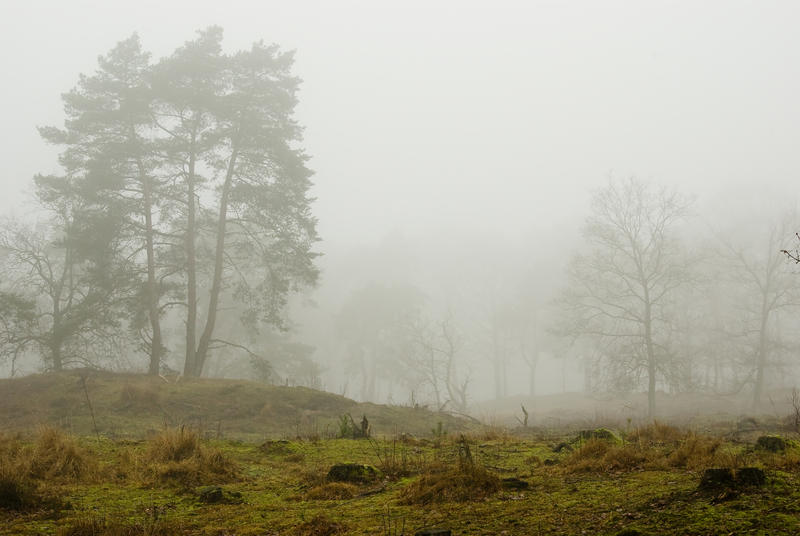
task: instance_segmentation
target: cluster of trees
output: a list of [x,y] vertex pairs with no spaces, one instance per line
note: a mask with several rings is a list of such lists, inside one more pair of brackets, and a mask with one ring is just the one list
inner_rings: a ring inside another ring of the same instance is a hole
[[792,214],[784,215],[763,234],[740,229],[731,236],[718,235],[703,239],[687,235],[691,229],[682,226],[690,210],[690,200],[673,191],[637,180],[615,181],[594,196],[591,216],[584,227],[585,250],[573,258],[568,271],[568,285],[559,299],[562,310],[558,332],[584,342],[604,383],[620,389],[647,388],[649,416],[654,414],[656,389],[737,393],[747,386],[752,390],[754,408],[761,403],[768,372],[786,373],[793,364],[790,356],[800,348],[787,312],[800,305],[800,280],[788,267],[780,249],[798,223]]
[[[515,257],[470,239],[465,248],[476,253],[443,266],[439,283],[431,284],[433,268],[426,263],[422,278],[403,273],[403,249],[393,248],[392,265],[365,276],[340,300],[320,305],[329,312],[311,322],[328,335],[299,341],[287,335],[289,296],[316,283],[316,222],[310,210],[310,172],[301,144],[302,130],[294,118],[299,80],[292,73],[293,55],[261,42],[232,54],[222,52],[222,30],[212,26],[161,60],[153,61],[134,34],[99,59],[98,70],[63,95],[65,126],[40,128],[43,139],[60,147],[61,175],[38,175],[32,180],[39,209],[32,221],[6,220],[0,228],[0,354],[13,368],[22,357],[36,356],[49,371],[76,364],[146,369],[155,375],[169,362],[187,375],[248,376],[274,382],[277,368],[282,379],[316,387],[337,375],[344,393],[355,382],[353,395],[375,401],[403,397],[460,412],[466,411],[477,384],[491,385],[491,395],[499,399],[510,395],[509,379],[524,369],[530,396],[535,393],[542,356],[581,362],[589,389],[648,392],[648,414],[655,414],[657,390],[730,393],[750,389],[754,406],[760,404],[770,378],[790,371],[800,340],[793,318],[800,301],[800,279],[791,272],[781,251],[799,225],[790,213],[759,234],[752,225],[729,232],[700,232],[686,223],[693,217],[691,200],[675,191],[635,179],[614,180],[595,193],[578,250],[564,270],[569,253],[562,243],[514,246],[527,254]],[[314,360],[315,344],[341,361],[325,370]]]
[[[443,283],[399,277],[394,282],[357,287],[335,310],[337,345],[323,342],[327,354],[340,354],[347,378],[357,379],[351,393],[366,400],[409,399],[462,411],[475,396],[501,398],[518,393],[527,374],[527,394],[534,395],[541,378],[543,359],[550,384],[559,379],[552,366],[557,360],[581,366],[586,391],[647,392],[647,414],[655,414],[657,392],[750,393],[755,408],[763,402],[765,389],[777,379],[794,377],[800,339],[795,320],[800,300],[800,279],[781,252],[800,224],[791,212],[768,224],[740,225],[728,232],[716,229],[696,213],[691,199],[669,188],[632,178],[611,181],[593,195],[590,213],[571,259],[568,246],[536,244],[528,257],[507,258],[474,241],[477,256],[445,265]],[[460,280],[471,265],[481,263],[491,267]]]
[[258,41],[250,49],[228,54],[222,51],[222,29],[211,26],[160,61],[153,61],[134,34],[100,58],[96,73],[81,77],[76,87],[62,96],[66,118],[63,128],[39,128],[43,139],[60,147],[63,175],[34,177],[35,196],[41,209],[35,222],[6,221],[0,234],[3,279],[0,291],[0,352],[13,363],[26,353],[40,356],[46,369],[55,371],[74,363],[102,364],[103,360],[146,359],[148,372],[156,375],[169,356],[181,355],[184,375],[201,376],[215,349],[228,345],[264,362],[258,331],[283,327],[288,294],[316,282],[316,222],[310,211],[310,176],[301,142],[302,129],[293,117],[299,81],[291,72],[293,55]]

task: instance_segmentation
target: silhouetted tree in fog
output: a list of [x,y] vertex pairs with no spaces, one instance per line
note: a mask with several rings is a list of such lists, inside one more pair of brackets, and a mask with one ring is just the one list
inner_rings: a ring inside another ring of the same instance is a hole
[[592,213],[583,228],[587,249],[573,258],[569,268],[569,285],[560,299],[567,319],[561,330],[593,339],[602,349],[606,363],[617,378],[628,376],[635,385],[640,371],[645,373],[648,396],[648,415],[653,416],[655,411],[655,395],[659,369],[665,365],[670,355],[667,337],[668,310],[675,291],[690,281],[689,265],[674,234],[675,228],[688,209],[689,202],[680,194],[632,178],[625,180],[615,180],[594,195],[592,202]]

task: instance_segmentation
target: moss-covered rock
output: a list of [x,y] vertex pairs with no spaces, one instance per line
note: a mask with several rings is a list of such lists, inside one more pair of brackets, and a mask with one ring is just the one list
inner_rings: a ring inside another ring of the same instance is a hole
[[327,480],[333,482],[340,482],[357,483],[362,484],[376,482],[380,477],[380,472],[374,467],[370,465],[354,463],[341,463],[331,467],[327,475]]
[[598,429],[584,430],[580,431],[577,438],[578,441],[585,441],[591,439],[598,439],[610,442],[616,444],[622,444],[621,438],[614,432],[605,428],[596,428]]
[[781,436],[768,435],[758,437],[756,444],[756,448],[770,452],[782,452],[786,450],[788,444]]
[[237,504],[242,502],[242,495],[238,492],[231,492],[224,490],[218,486],[206,486],[197,489],[198,501],[208,504]]

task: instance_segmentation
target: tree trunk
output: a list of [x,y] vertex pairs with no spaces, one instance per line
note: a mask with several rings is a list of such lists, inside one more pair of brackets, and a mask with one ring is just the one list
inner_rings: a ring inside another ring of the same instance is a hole
[[648,375],[648,417],[652,419],[655,415],[655,401],[656,379],[656,367],[652,335],[651,305],[649,301],[649,294],[645,288],[645,304],[644,319],[645,341]]
[[200,375],[196,367],[196,333],[197,311],[196,254],[196,215],[195,170],[196,159],[195,150],[195,134],[193,131],[191,141],[187,182],[187,221],[186,240],[187,302],[186,349],[184,375],[191,377]]
[[196,362],[195,368],[196,374],[200,376],[206,360],[215,325],[224,267],[225,240],[226,234],[227,213],[231,187],[238,153],[238,149],[234,148],[231,155],[221,193],[217,226],[217,230],[214,271],[209,298],[209,303],[206,323],[200,339],[195,358]]
[[767,358],[767,341],[766,332],[768,323],[769,313],[767,302],[767,296],[765,292],[762,298],[762,308],[756,364],[756,376],[754,390],[753,405],[753,409],[757,410],[760,404],[763,391],[764,379],[764,375]]
[[[159,298],[157,288],[155,270],[154,235],[152,217],[152,200],[151,183],[149,177],[142,177],[145,224],[145,235],[147,263],[147,299],[148,311],[152,334],[148,375],[157,375],[159,371],[163,347],[162,337],[160,325],[159,304]],[[140,171],[142,170],[140,162]]]

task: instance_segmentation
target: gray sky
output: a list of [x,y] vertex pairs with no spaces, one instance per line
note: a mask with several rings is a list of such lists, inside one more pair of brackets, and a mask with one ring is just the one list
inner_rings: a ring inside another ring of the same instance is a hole
[[604,183],[609,173],[634,174],[678,185],[713,206],[729,209],[732,203],[749,204],[754,193],[787,194],[800,170],[800,2],[627,1],[447,2],[391,1],[174,1],[4,0],[0,6],[0,141],[4,149],[0,169],[3,192],[0,209],[20,211],[23,190],[34,173],[56,170],[54,151],[39,140],[35,125],[62,123],[60,93],[74,86],[79,72],[92,72],[97,56],[136,30],[156,57],[168,54],[200,28],[216,23],[224,27],[228,49],[242,48],[261,38],[297,50],[296,71],[304,80],[298,114],[306,128],[306,147],[312,158],[321,236],[334,243],[373,241],[394,230],[414,235],[429,229],[482,229],[520,237],[536,231],[556,232],[559,224],[576,225],[584,217],[589,190]]

